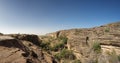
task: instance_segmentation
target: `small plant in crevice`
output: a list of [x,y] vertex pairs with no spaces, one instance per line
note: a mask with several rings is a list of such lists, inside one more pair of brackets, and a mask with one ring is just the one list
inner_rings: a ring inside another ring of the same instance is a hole
[[109,32],[110,30],[110,28],[106,28],[105,31],[105,32]]
[[118,55],[118,59],[120,62],[120,55]]
[[60,50],[64,48],[64,44],[62,43],[58,43],[60,44],[57,44],[52,47],[51,48],[52,51],[58,51],[60,48]]
[[61,52],[54,55],[55,58],[60,61],[61,59],[65,59],[74,60],[76,58],[72,51],[71,50],[63,49]]
[[100,53],[101,51],[101,47],[99,42],[94,42],[92,47],[95,52]]
[[63,42],[61,43],[67,44],[67,42],[68,38],[64,36],[62,36],[58,37],[58,40]]

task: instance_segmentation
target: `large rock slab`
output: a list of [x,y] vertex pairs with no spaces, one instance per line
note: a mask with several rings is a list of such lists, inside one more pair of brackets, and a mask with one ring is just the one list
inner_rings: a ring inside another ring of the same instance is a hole
[[[36,43],[30,42],[28,38],[27,39],[25,35],[24,39],[19,39],[21,38],[17,39],[7,35],[6,36],[4,35],[5,36],[0,36],[0,63],[53,63],[54,61],[52,57],[52,56],[47,53],[44,53],[37,45],[36,47]],[[28,37],[31,38],[35,36],[30,37],[32,36]]]

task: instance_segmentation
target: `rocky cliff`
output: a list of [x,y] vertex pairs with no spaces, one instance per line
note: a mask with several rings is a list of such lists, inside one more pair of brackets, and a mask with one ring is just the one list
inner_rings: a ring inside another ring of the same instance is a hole
[[0,36],[0,63],[52,63],[55,61],[51,58],[53,57],[47,53],[43,52],[41,48],[38,46],[40,43],[41,42],[37,35],[22,35],[16,34],[12,34],[10,35],[4,35]]
[[[76,29],[64,30],[58,31],[54,33],[50,33],[46,35],[53,38],[53,40],[50,39],[52,38],[48,38],[51,40],[48,41],[55,42],[60,42],[55,40],[60,37],[63,36],[65,37],[68,38],[67,43],[65,46],[68,50],[72,50],[73,54],[75,55],[77,60],[80,60],[81,63],[119,63],[120,57],[119,59],[120,53],[120,22],[116,22],[118,23],[113,23],[105,25],[103,25],[99,27],[90,28]],[[97,48],[100,53],[96,52]],[[99,43],[100,47],[98,45]],[[46,40],[48,39],[43,39]],[[113,58],[115,59],[110,59]],[[93,49],[95,48],[95,50]],[[99,50],[100,48],[100,52]],[[70,62],[72,62],[71,60]]]
[[32,35],[24,34],[4,34],[0,33],[0,63],[120,63],[120,22],[116,22],[118,23],[113,23],[92,28],[85,28],[77,29],[63,30],[52,33],[47,34],[43,36]]

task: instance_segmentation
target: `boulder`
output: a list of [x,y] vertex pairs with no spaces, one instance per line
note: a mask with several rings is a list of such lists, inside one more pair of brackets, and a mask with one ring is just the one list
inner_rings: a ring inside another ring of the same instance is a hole
[[40,45],[41,41],[37,35],[33,35],[21,34],[13,34],[9,35],[17,39],[22,40],[29,41],[34,44],[38,46]]

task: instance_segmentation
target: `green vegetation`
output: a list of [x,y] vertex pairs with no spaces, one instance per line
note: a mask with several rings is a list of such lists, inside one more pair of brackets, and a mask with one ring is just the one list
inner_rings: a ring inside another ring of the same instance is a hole
[[98,60],[96,60],[91,63],[98,63]]
[[94,42],[93,46],[92,47],[95,52],[99,53],[101,51],[101,47],[99,42]]
[[[46,42],[42,42],[40,46],[42,49],[48,51],[46,50],[56,51],[61,50],[66,46],[64,45],[68,43],[67,42],[68,38],[64,36],[62,36],[58,37],[59,38],[52,40],[55,41],[53,40],[58,40],[58,43],[51,47],[50,44],[51,42],[52,44],[51,40],[50,40]],[[53,38],[48,38],[51,39]]]
[[53,51],[58,51],[59,49],[63,49],[64,48],[64,44],[62,43],[57,44],[52,47],[50,46],[50,42],[42,42],[40,45],[41,48],[46,51],[50,50]]
[[40,47],[44,50],[50,50],[50,43],[48,42],[42,42],[40,45]]
[[74,60],[76,58],[72,51],[70,50],[64,49],[59,53],[55,54],[54,57],[58,60],[63,59],[67,59]]
[[118,59],[120,62],[120,55],[118,55]]
[[56,44],[55,46],[51,47],[51,50],[54,51],[58,51],[59,49],[63,49],[64,47],[64,43],[59,43],[61,44]]
[[110,28],[106,28],[105,31],[105,32],[109,32],[110,30]]
[[60,43],[58,44],[57,44],[50,49],[54,51],[62,50],[65,46],[66,43],[67,45],[67,40],[69,39],[64,36],[61,36],[56,39],[59,40]]
[[67,44],[67,42],[68,38],[64,36],[62,36],[58,37],[58,40],[63,42],[61,43]]

